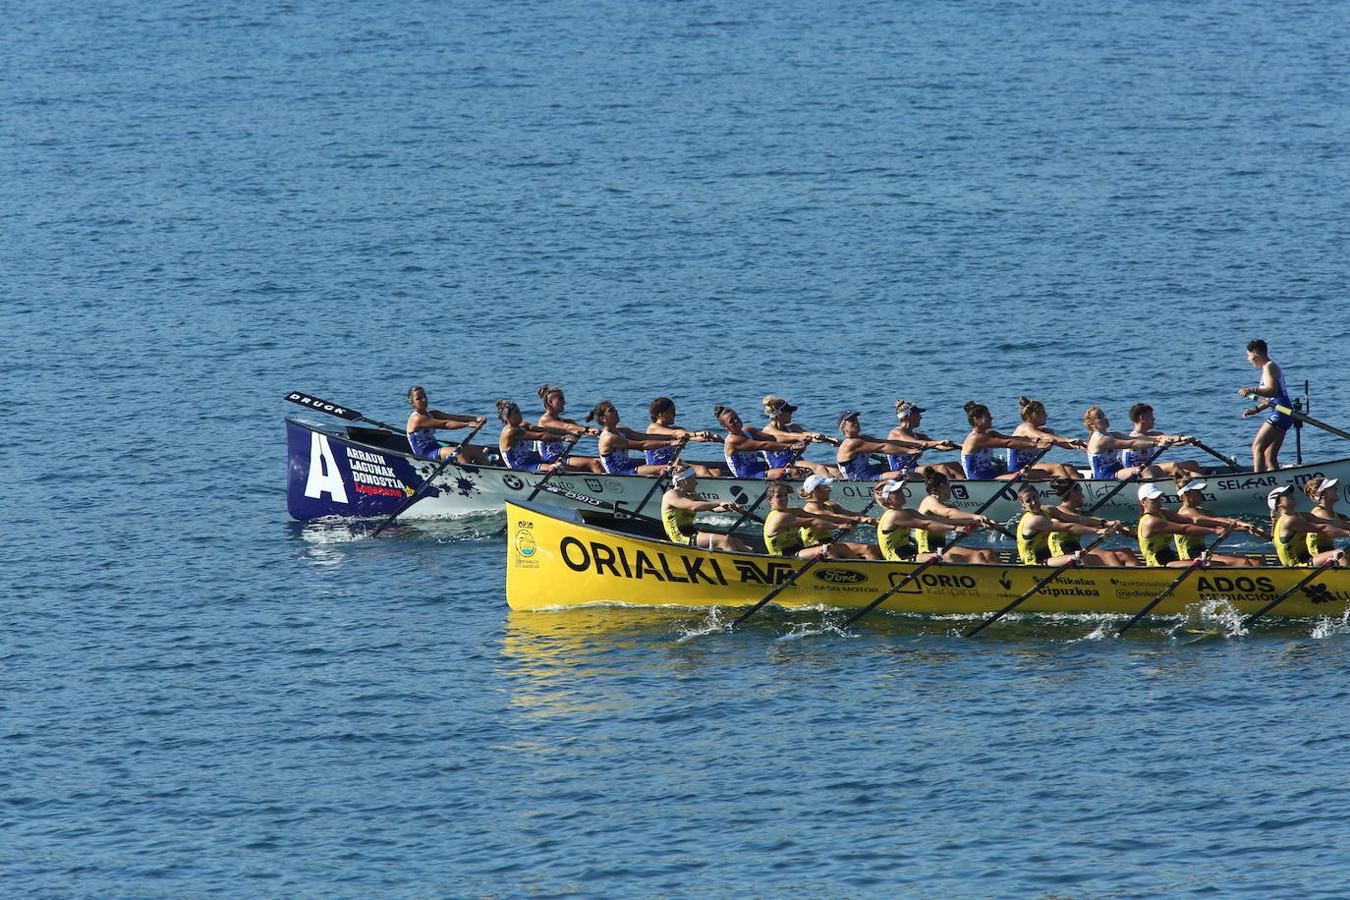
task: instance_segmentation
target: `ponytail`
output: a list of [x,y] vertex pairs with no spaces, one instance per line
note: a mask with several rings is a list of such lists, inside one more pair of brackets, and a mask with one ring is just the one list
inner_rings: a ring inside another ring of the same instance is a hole
[[969,424],[973,427],[977,419],[989,415],[988,407],[974,401],[970,401],[964,404],[963,408],[967,415]]
[[599,421],[605,410],[615,408],[612,402],[608,400],[602,400],[597,403],[587,415],[585,420],[588,422],[595,421]]
[[1044,413],[1044,406],[1042,402],[1025,396],[1019,396],[1018,400],[1020,411],[1020,416],[1024,422],[1029,422],[1031,417],[1038,411]]
[[499,420],[505,423],[509,421],[509,411],[518,405],[514,402],[507,399],[498,399],[496,402],[496,407]]

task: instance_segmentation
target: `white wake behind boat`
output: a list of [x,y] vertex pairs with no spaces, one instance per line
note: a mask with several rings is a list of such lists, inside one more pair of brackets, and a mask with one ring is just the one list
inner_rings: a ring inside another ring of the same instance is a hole
[[[302,520],[330,517],[380,517],[389,515],[431,475],[439,463],[412,456],[404,435],[377,428],[315,422],[287,417],[288,453],[287,499],[290,516]],[[545,475],[493,466],[472,466],[449,462],[420,498],[400,518],[411,520],[501,512],[505,502],[526,500]],[[1219,515],[1266,516],[1265,497],[1272,487],[1289,483],[1299,488],[1313,476],[1340,478],[1345,498],[1350,501],[1350,457],[1259,474],[1220,468],[1205,476],[1204,504]],[[659,515],[660,493],[650,477],[561,473],[552,477],[534,500],[572,509],[615,509]],[[998,520],[1009,520],[1021,512],[1013,487],[999,481],[952,481],[951,505],[974,512],[998,492],[1002,493],[987,513]],[[768,483],[756,479],[706,478],[698,480],[700,498],[749,504],[758,500]],[[832,498],[848,509],[858,511],[868,504],[874,482],[838,481],[832,487]],[[1104,516],[1129,519],[1137,517],[1135,490],[1133,486],[1121,490],[1097,511]],[[1086,501],[1089,507],[1119,485],[1114,481],[1083,480]],[[904,492],[916,502],[924,496],[922,482],[909,482]],[[1167,502],[1177,502],[1171,479],[1155,482],[1168,494]],[[1046,482],[1036,482],[1046,502],[1057,502]]]

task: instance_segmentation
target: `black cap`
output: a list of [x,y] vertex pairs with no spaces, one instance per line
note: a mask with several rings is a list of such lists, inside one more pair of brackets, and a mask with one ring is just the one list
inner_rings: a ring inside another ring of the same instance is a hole
[[837,421],[837,425],[841,428],[845,421],[852,419],[857,419],[860,415],[858,411],[848,410],[839,414]]

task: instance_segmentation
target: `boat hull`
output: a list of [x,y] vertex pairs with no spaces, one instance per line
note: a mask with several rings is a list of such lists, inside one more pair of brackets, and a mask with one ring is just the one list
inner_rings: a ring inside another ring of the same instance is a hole
[[[301,521],[329,516],[383,516],[391,513],[434,472],[438,463],[409,455],[401,438],[371,429],[321,425],[289,417],[287,497],[289,514]],[[425,494],[402,515],[409,520],[499,512],[506,501],[527,499],[544,475],[487,466],[448,464]],[[1206,476],[1205,505],[1218,515],[1264,516],[1267,491],[1278,485],[1291,484],[1298,488],[1315,475],[1340,478],[1345,498],[1350,501],[1350,458],[1266,473]],[[659,492],[651,492],[652,478],[637,476],[561,474],[549,479],[548,487],[535,498],[566,509],[615,508],[652,514],[659,507]],[[953,481],[951,505],[973,512],[999,493],[987,514],[1006,522],[1021,512],[1014,489],[1003,482]],[[762,479],[706,478],[699,481],[700,499],[754,504],[766,487]],[[831,496],[848,510],[859,511],[869,503],[874,482],[836,481]],[[1137,518],[1136,488],[1128,485],[1097,511],[1105,517],[1128,519]],[[1082,484],[1089,506],[1109,493],[1117,482],[1085,480]],[[903,490],[915,506],[924,493],[922,482],[909,482]],[[1155,482],[1168,494],[1164,502],[1177,502],[1171,480]],[[1045,502],[1059,502],[1044,481],[1038,487]]]
[[[646,606],[733,607],[753,604],[804,564],[800,559],[699,550],[585,524],[577,514],[540,506],[507,502],[507,602],[513,610],[531,610],[610,603]],[[938,564],[930,567],[885,602],[881,610],[928,615],[987,614],[998,610],[1052,571],[1040,566]],[[1099,613],[1133,615],[1177,577],[1179,569],[1079,567],[1062,575],[1019,607],[1026,613]],[[1214,567],[1193,574],[1154,610],[1157,615],[1178,614],[1195,605],[1227,605],[1240,614],[1250,614],[1309,574],[1308,569]],[[774,600],[782,607],[863,607],[915,569],[916,564],[833,560],[815,565]],[[1287,617],[1340,616],[1350,605],[1350,569],[1331,570],[1281,603],[1272,614]]]

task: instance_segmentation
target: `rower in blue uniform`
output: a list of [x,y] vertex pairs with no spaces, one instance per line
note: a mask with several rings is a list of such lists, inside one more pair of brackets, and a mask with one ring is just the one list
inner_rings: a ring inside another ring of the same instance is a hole
[[746,479],[779,478],[810,474],[810,470],[792,465],[770,468],[762,455],[763,451],[791,451],[794,460],[804,450],[808,443],[823,437],[814,433],[804,433],[799,440],[785,441],[767,438],[755,430],[746,426],[734,409],[719,405],[714,407],[714,413],[718,421],[727,432],[724,442],[724,455],[729,468],[735,477]]
[[[1049,438],[1033,438],[1003,435],[992,428],[992,416],[987,406],[972,401],[963,405],[971,428],[962,445],[961,462],[966,478],[970,480],[1009,480],[1018,477],[1016,471],[1009,472],[1006,460],[994,457],[993,450],[997,448],[1014,448],[1022,450],[1039,450],[1053,445]],[[1046,477],[1046,473],[1037,466],[1025,478]]]
[[435,431],[466,428],[486,424],[486,417],[444,413],[437,409],[429,408],[427,394],[421,385],[414,385],[406,393],[413,411],[409,416],[406,427],[407,438],[413,454],[421,458],[439,460],[454,456],[457,462],[477,465],[486,464],[487,460],[483,448],[476,446],[463,447],[456,445],[442,447],[436,437]]
[[1165,435],[1132,437],[1110,430],[1109,420],[1101,407],[1093,405],[1084,412],[1083,423],[1090,433],[1086,446],[1092,480],[1126,480],[1137,475],[1141,481],[1165,477],[1161,467],[1151,465],[1146,467],[1126,466],[1122,451],[1127,449],[1140,450],[1172,446],[1188,442],[1185,437]]
[[499,420],[503,423],[498,444],[504,464],[511,469],[535,472],[546,471],[576,471],[562,461],[545,462],[532,447],[530,442],[569,434],[557,429],[543,428],[524,422],[518,405],[511,400],[499,399],[496,404]]
[[836,455],[836,461],[845,479],[855,481],[870,481],[904,479],[906,472],[885,470],[869,460],[869,454],[875,453],[890,454],[901,454],[917,450],[940,449],[946,446],[946,442],[927,440],[881,440],[861,432],[859,411],[847,410],[838,416],[838,428],[845,438],[840,442]]
[[[583,425],[562,416],[566,406],[566,400],[562,387],[547,384],[538,388],[537,393],[545,409],[536,422],[539,427],[563,430],[573,436],[600,436],[600,429]],[[535,447],[544,463],[563,461],[572,469],[600,474],[605,472],[598,456],[569,455],[563,460],[563,454],[567,452],[568,441],[550,439],[537,441]]]
[[[697,443],[721,442],[721,438],[708,431],[692,432],[675,425],[676,405],[670,397],[662,396],[654,399],[649,407],[650,423],[647,428],[647,434],[677,438]],[[651,465],[667,465],[676,457],[678,450],[672,445],[644,450],[646,462]],[[726,470],[719,466],[696,463],[689,463],[696,477],[714,477],[727,475]]]
[[664,447],[679,447],[685,443],[682,439],[646,434],[622,426],[616,407],[609,400],[602,400],[587,416],[587,421],[596,421],[602,428],[599,444],[600,457],[606,473],[613,475],[658,475],[666,469],[666,465],[640,464],[628,454],[631,449],[642,450]]

